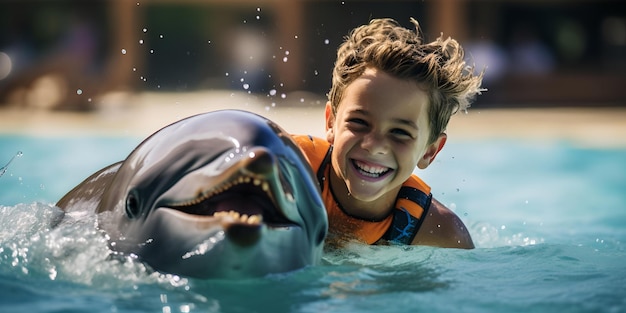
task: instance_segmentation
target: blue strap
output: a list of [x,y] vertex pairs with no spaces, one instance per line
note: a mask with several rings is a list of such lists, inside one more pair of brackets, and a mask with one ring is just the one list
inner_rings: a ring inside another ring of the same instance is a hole
[[385,239],[394,243],[410,245],[418,232],[430,205],[432,197],[432,194],[426,194],[420,190],[412,187],[403,186],[398,195],[398,199],[407,199],[420,205],[424,210],[424,211],[420,219],[411,215],[405,208],[401,207],[394,209],[392,224],[383,237]]

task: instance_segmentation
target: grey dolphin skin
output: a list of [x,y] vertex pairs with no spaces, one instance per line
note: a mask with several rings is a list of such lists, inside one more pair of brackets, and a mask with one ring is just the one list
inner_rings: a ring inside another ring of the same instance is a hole
[[258,277],[271,273],[282,273],[318,263],[321,259],[322,249],[328,226],[327,217],[315,178],[306,159],[288,134],[273,122],[255,114],[236,110],[224,110],[201,114],[184,119],[163,128],[146,139],[124,160],[96,172],[60,199],[56,205],[65,212],[65,220],[73,212],[92,211],[98,215],[98,228],[105,232],[111,249],[124,255],[136,257],[158,271],[189,277],[214,278]]

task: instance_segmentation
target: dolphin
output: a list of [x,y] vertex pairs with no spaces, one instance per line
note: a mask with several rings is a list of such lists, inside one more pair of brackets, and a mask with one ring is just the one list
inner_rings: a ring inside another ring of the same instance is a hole
[[112,252],[136,258],[160,272],[195,278],[244,278],[291,271],[319,263],[328,226],[326,213],[316,179],[306,159],[289,134],[272,121],[250,112],[234,110],[221,110],[188,117],[163,128],[150,136],[134,149],[125,160],[106,167],[90,176],[60,199],[55,205],[64,211],[63,219],[91,212],[97,214],[97,227],[104,232]]

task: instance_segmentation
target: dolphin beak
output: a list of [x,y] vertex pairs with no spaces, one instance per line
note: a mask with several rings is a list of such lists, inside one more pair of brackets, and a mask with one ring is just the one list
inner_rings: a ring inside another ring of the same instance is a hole
[[[160,201],[158,210],[166,209],[178,211],[177,217],[190,221],[200,228],[207,227],[211,228],[218,224],[225,232],[226,238],[241,246],[247,246],[256,243],[261,236],[263,227],[297,227],[298,225],[286,217],[285,212],[295,208],[295,202],[291,193],[281,181],[277,160],[270,150],[262,147],[254,147],[238,158],[228,160],[228,167],[224,166],[225,162],[217,166],[213,165],[198,169],[185,175],[171,188],[164,195]],[[196,186],[204,186],[199,192]],[[196,191],[190,190],[189,186],[193,186]],[[215,170],[222,167],[226,167],[220,171]],[[185,194],[189,196],[180,197]]]
[[260,239],[263,225],[259,222],[244,222],[240,219],[236,219],[234,213],[222,214],[216,214],[212,216],[201,216],[185,213],[178,210],[164,207],[160,207],[158,211],[163,220],[168,220],[168,227],[159,231],[167,233],[175,237],[180,236],[192,238],[197,238],[190,241],[202,241],[208,238],[219,238],[218,233],[223,231],[228,239],[236,244],[243,247],[252,245]]

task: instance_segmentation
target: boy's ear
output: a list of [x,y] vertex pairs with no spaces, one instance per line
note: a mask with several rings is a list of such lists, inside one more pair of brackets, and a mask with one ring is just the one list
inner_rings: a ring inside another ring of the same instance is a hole
[[326,104],[325,110],[326,132],[326,138],[328,142],[332,144],[334,141],[334,132],[335,116],[333,112],[331,103],[329,100]]
[[417,166],[421,169],[427,168],[435,159],[437,155],[445,145],[447,139],[447,135],[443,132],[437,139],[437,140],[428,146],[425,153],[422,157],[418,162]]

